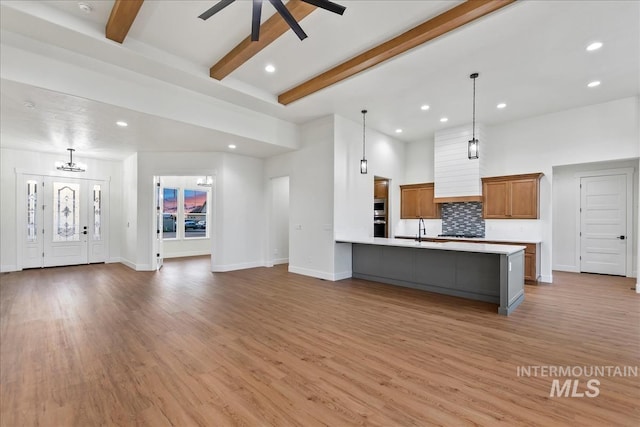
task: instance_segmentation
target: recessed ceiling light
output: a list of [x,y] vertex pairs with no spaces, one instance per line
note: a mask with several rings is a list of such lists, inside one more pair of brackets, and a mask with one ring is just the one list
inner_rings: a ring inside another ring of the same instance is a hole
[[508,105],[505,103],[500,103],[495,106],[499,109],[503,109]]
[[424,111],[429,110],[430,106],[425,104],[426,105],[422,105],[421,107],[421,111],[422,110]]
[[237,148],[236,147],[236,145],[234,144],[230,144],[229,143],[228,148],[233,149]]
[[117,121],[116,124],[117,126],[122,127],[127,127],[128,125],[128,123],[124,121]]
[[599,81],[593,81],[587,84],[589,85],[586,85],[590,88],[596,87],[600,85],[602,83]]
[[91,13],[93,9],[89,4],[83,2],[79,2],[81,3],[78,3],[78,6],[81,11],[85,13]]
[[265,66],[265,71],[269,73],[272,73],[276,70],[274,65],[270,64],[269,64]]
[[600,42],[594,42],[590,44],[589,44],[586,49],[588,51],[594,51],[599,49],[604,45]]
[[448,121],[448,118],[446,117],[442,117],[440,120],[440,122],[444,122],[443,123]]
[[397,133],[402,133],[403,131],[403,130],[399,128],[394,131]]

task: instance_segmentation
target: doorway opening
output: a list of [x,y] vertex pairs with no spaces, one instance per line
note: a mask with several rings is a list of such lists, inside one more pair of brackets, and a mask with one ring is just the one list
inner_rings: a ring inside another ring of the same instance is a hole
[[284,176],[270,179],[270,209],[268,249],[267,265],[271,266],[281,264],[287,264],[289,261],[289,189],[290,181],[289,176]]
[[374,176],[374,189],[373,212],[373,236],[385,238],[389,236],[389,220],[390,216],[389,209],[389,179],[384,177]]
[[558,166],[553,166],[552,200],[552,269],[560,271],[594,273],[632,277],[637,274],[638,247],[638,200],[634,195],[638,194],[638,172],[640,164],[638,159],[621,160]]
[[157,269],[161,268],[165,258],[178,258],[207,255],[212,255],[213,240],[211,208],[213,204],[215,183],[215,178],[211,176],[206,177],[198,176],[155,176],[154,181],[154,201],[156,237],[154,248]]

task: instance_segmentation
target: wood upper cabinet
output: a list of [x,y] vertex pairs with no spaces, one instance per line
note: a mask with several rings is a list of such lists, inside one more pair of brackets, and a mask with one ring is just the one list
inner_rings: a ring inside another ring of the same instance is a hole
[[386,199],[388,196],[388,184],[387,180],[375,180],[374,183],[374,198],[377,199]]
[[431,219],[440,218],[440,205],[434,202],[434,183],[426,183],[424,184],[416,184],[400,186],[401,190],[401,219],[413,219],[420,218]]
[[482,178],[483,188],[483,217],[486,219],[535,219],[539,218],[539,183],[542,173]]

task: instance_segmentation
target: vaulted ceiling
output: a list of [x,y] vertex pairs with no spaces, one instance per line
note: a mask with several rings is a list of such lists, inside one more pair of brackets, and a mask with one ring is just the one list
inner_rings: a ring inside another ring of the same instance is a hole
[[[89,14],[79,8],[77,1],[1,1],[2,44],[20,48],[36,41],[38,54],[55,56],[58,48],[87,60],[73,59],[87,69],[115,76],[122,70],[134,72],[142,85],[146,78],[187,89],[206,99],[224,102],[289,122],[300,123],[329,114],[338,114],[359,122],[361,108],[368,108],[367,125],[404,141],[418,141],[431,137],[436,130],[471,122],[471,72],[477,72],[478,121],[493,124],[640,94],[640,1],[524,1],[493,3],[496,10],[467,23],[451,20],[443,36],[429,26],[442,28],[442,17],[464,7],[475,8],[479,2],[402,0],[336,1],[347,7],[344,16],[304,6],[298,21],[309,37],[302,41],[287,27],[277,29],[277,14],[269,2],[263,4],[261,41],[244,43],[251,31],[252,2],[238,0],[205,21],[196,17],[218,1],[82,1],[92,9]],[[246,154],[266,156],[282,152],[284,148],[263,146],[255,141],[167,117],[157,117],[127,105],[93,105],[98,101],[78,91],[51,90],[44,84],[17,82],[2,72],[2,146],[34,143],[43,150],[51,141],[51,128],[74,129],[81,118],[89,141],[85,146],[108,157],[120,157],[134,151],[175,149],[175,142],[159,129],[180,128],[180,134],[189,138],[188,151],[220,150],[232,139],[242,144]],[[426,42],[403,52],[403,43],[415,36],[415,30],[391,48],[392,58],[378,64],[370,58],[386,48],[378,46],[421,25]],[[365,70],[350,75],[347,64],[333,72],[338,82],[325,86],[315,78],[362,54]],[[120,129],[113,129],[112,122],[128,115],[137,118],[125,145]],[[282,99],[310,81],[312,88],[299,99]],[[234,56],[234,47],[242,56],[234,64],[215,67],[227,55]],[[594,40],[604,43],[599,51],[587,52],[584,48]],[[24,101],[40,104],[37,115],[24,109]],[[42,110],[55,109],[53,104],[67,106],[54,113]],[[602,81],[599,87],[587,88],[587,82]],[[64,137],[49,149],[59,151]],[[268,63],[275,67],[273,74],[264,70]],[[119,25],[108,28],[109,17]],[[495,108],[500,101],[508,105],[503,109]],[[121,44],[107,38],[122,38]]]

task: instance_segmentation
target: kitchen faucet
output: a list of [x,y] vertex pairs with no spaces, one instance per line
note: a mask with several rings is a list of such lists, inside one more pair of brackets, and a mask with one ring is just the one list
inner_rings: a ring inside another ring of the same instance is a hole
[[417,241],[420,243],[422,240],[422,234],[423,232],[426,237],[426,228],[424,220],[421,216],[419,219],[418,226],[418,236]]

